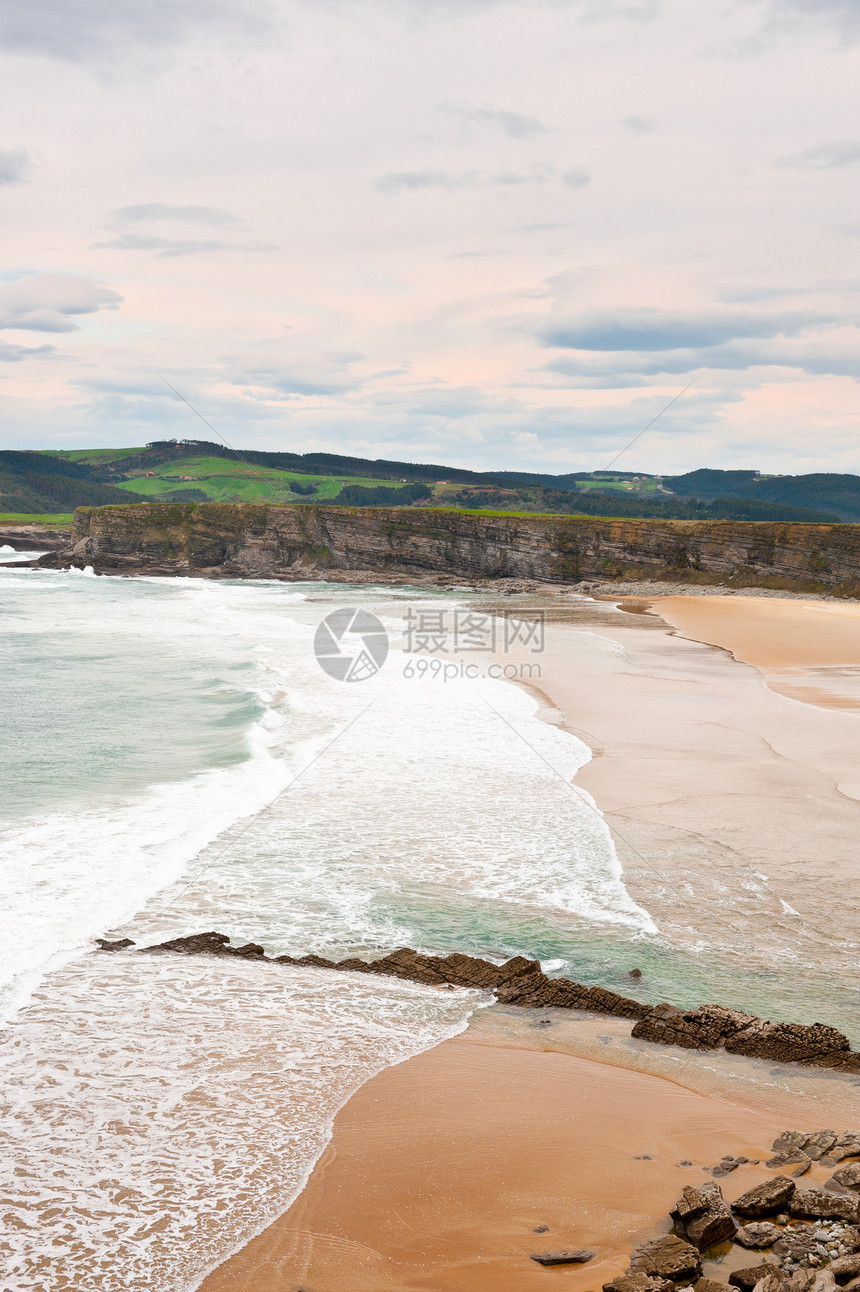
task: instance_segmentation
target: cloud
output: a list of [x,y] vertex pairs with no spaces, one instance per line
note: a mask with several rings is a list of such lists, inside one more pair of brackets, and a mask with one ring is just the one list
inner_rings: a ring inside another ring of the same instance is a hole
[[465,124],[484,124],[501,131],[510,137],[520,139],[529,138],[537,134],[548,133],[546,126],[537,119],[509,110],[484,107],[471,107],[461,104],[440,104],[439,110],[456,116]]
[[762,33],[765,37],[798,34],[814,29],[830,28],[841,43],[848,45],[860,40],[860,8],[856,0],[770,0]]
[[27,182],[35,172],[36,164],[34,156],[27,150],[23,148],[0,149],[0,186],[13,185]]
[[556,178],[569,187],[580,188],[587,186],[592,178],[585,172],[574,167],[559,175],[553,163],[533,163],[527,170],[487,173],[471,170],[457,173],[431,168],[418,171],[396,172],[381,176],[374,181],[374,187],[380,192],[389,194],[426,189],[458,190],[494,187],[514,187],[546,183]]
[[842,140],[814,145],[800,152],[788,155],[779,160],[778,165],[785,168],[822,170],[840,168],[860,161],[860,141]]
[[150,0],[146,3],[112,0],[31,0],[26,5],[17,0],[0,0],[0,46],[12,51],[48,56],[74,61],[99,60],[120,48],[135,52],[172,46],[202,32],[217,31],[256,36],[264,35],[272,26],[271,10],[266,0]]
[[19,362],[34,355],[55,354],[55,347],[45,344],[39,346],[27,347],[0,340],[0,363],[6,363]]
[[116,291],[90,278],[70,274],[42,273],[29,275],[13,283],[0,284],[0,328],[54,333],[69,332],[79,329],[72,317],[92,313],[102,309],[117,309],[124,299]]
[[739,338],[766,338],[780,336],[795,336],[812,327],[833,324],[836,320],[802,311],[775,315],[675,312],[656,309],[629,309],[588,315],[574,320],[553,322],[539,334],[543,344],[568,349],[609,352],[624,351],[646,352],[696,349],[714,347]]
[[199,205],[176,205],[155,202],[122,207],[113,212],[114,223],[125,224],[146,221],[156,221],[163,220],[209,224],[221,226],[236,225],[240,223],[237,217],[222,209]]
[[636,115],[631,115],[624,118],[622,122],[628,129],[637,134],[649,134],[654,132],[658,126],[655,120]]
[[157,235],[127,233],[92,244],[92,249],[113,249],[129,251],[153,251],[161,258],[166,258],[221,251],[268,252],[278,249],[272,244],[234,244],[215,239],[174,239]]

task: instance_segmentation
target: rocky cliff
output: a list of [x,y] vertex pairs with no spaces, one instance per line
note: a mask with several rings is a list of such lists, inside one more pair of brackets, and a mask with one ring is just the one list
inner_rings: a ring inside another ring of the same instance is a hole
[[683,521],[477,513],[441,509],[373,508],[205,503],[201,504],[146,504],[78,509],[70,548],[42,559],[45,564],[93,565],[101,573],[142,571],[208,577],[272,577],[288,579],[370,577],[402,582],[511,578],[573,584],[585,580],[653,579],[860,595],[860,525]]

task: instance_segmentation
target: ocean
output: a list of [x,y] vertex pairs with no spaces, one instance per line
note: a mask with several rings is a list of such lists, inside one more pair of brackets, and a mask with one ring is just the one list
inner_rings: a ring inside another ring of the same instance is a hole
[[[487,675],[488,655],[476,647],[448,669],[420,668],[403,624],[419,617],[439,660],[451,656],[451,630],[475,604],[470,595],[372,587],[140,578],[8,569],[0,579],[0,665],[4,682],[0,757],[3,939],[0,953],[2,1104],[4,1229],[0,1241],[10,1291],[195,1287],[208,1268],[290,1205],[327,1141],[334,1113],[368,1076],[460,1032],[487,995],[266,965],[94,953],[95,937],[125,936],[142,945],[212,928],[273,953],[374,956],[405,944],[429,951],[540,957],[546,968],[633,994],[697,1004],[718,958],[702,941],[665,936],[659,914],[631,897],[610,832],[596,804],[570,781],[592,755],[533,689]],[[355,682],[334,677],[319,625],[334,613],[333,629],[367,610],[387,634],[387,656],[379,671],[381,635],[369,635]],[[782,1015],[787,1007],[778,976],[750,970],[741,950],[719,977],[725,1001]],[[648,964],[647,987],[639,990],[626,974],[633,964]]]

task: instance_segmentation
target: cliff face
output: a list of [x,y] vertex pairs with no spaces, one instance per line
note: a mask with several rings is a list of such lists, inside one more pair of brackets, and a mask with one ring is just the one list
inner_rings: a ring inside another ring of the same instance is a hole
[[[63,554],[67,564],[93,565],[98,572],[152,572],[216,577],[345,578],[351,574],[406,581],[437,577],[469,580],[506,577],[559,583],[639,578],[748,586],[860,596],[860,526],[834,524],[756,523],[473,514],[451,510],[202,503],[198,504],[146,504],[79,509],[76,513],[71,549]],[[54,555],[42,559],[56,565]]]

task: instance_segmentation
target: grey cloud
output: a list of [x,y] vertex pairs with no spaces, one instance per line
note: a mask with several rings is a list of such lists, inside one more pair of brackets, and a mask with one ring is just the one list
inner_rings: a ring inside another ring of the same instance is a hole
[[0,340],[0,362],[6,363],[19,362],[35,355],[55,354],[55,348],[50,345],[44,345],[29,347],[18,345]]
[[860,141],[843,140],[817,144],[797,153],[785,156],[779,160],[778,165],[785,168],[822,170],[840,168],[860,161]]
[[203,31],[225,31],[253,36],[263,35],[272,26],[271,11],[267,0],[150,0],[146,3],[119,3],[115,0],[33,0],[25,5],[16,0],[0,0],[0,46],[13,51],[77,61],[102,58],[119,48],[134,53],[171,46]]
[[545,365],[542,370],[575,379],[575,383],[609,387],[634,384],[663,375],[688,375],[700,369],[741,372],[760,367],[780,367],[815,375],[845,375],[860,379],[860,358],[853,349],[829,348],[821,344],[798,344],[785,340],[744,340],[719,346],[679,349],[670,352],[648,353],[618,353],[560,358]]
[[795,336],[813,326],[825,326],[838,321],[806,312],[796,312],[778,315],[707,313],[677,313],[655,309],[627,310],[584,316],[578,319],[553,323],[543,330],[541,338],[545,345],[588,351],[664,351],[718,346],[739,338],[765,338],[779,336]]
[[199,205],[176,205],[154,202],[126,206],[113,212],[113,218],[116,223],[124,224],[145,221],[180,221],[223,226],[240,224],[238,218],[222,209]]
[[92,244],[92,249],[112,249],[132,251],[154,251],[159,258],[166,258],[220,251],[265,252],[276,250],[273,244],[246,245],[229,243],[214,239],[175,239],[154,235],[127,233],[114,238]]
[[[535,163],[526,170],[491,173],[487,174],[472,170],[456,173],[431,168],[415,171],[389,173],[376,179],[373,185],[377,190],[387,194],[426,189],[438,189],[455,190],[494,187],[514,187],[546,183],[557,177],[557,168],[551,163]],[[590,183],[590,177],[586,172],[576,169],[569,169],[558,177],[563,184],[580,189]]]
[[523,139],[547,132],[547,127],[537,119],[514,111],[484,107],[471,107],[461,104],[440,104],[440,110],[456,116],[465,123],[485,124],[502,131],[512,138]]
[[574,226],[569,222],[540,222],[536,223],[516,226],[510,231],[515,232],[522,232],[526,233],[551,231],[563,229],[568,229]]
[[853,44],[860,36],[860,7],[855,0],[770,0],[766,10],[763,36],[778,36],[816,28],[830,29],[843,44]]
[[652,133],[657,129],[657,124],[655,120],[635,115],[631,115],[623,119],[622,124],[635,133],[640,134],[647,134]]
[[32,176],[36,168],[35,158],[29,151],[23,148],[0,149],[0,186],[13,185],[27,182]]
[[397,193],[403,191],[438,188],[453,189],[473,186],[477,180],[477,174],[473,171],[463,172],[458,175],[435,168],[427,168],[419,171],[395,172],[382,176],[374,181],[374,187],[382,193]]
[[13,283],[0,284],[0,329],[12,329],[54,333],[75,331],[78,326],[73,320],[74,316],[89,314],[105,308],[116,309],[124,299],[114,290],[89,278],[68,274],[43,273],[26,276]]

